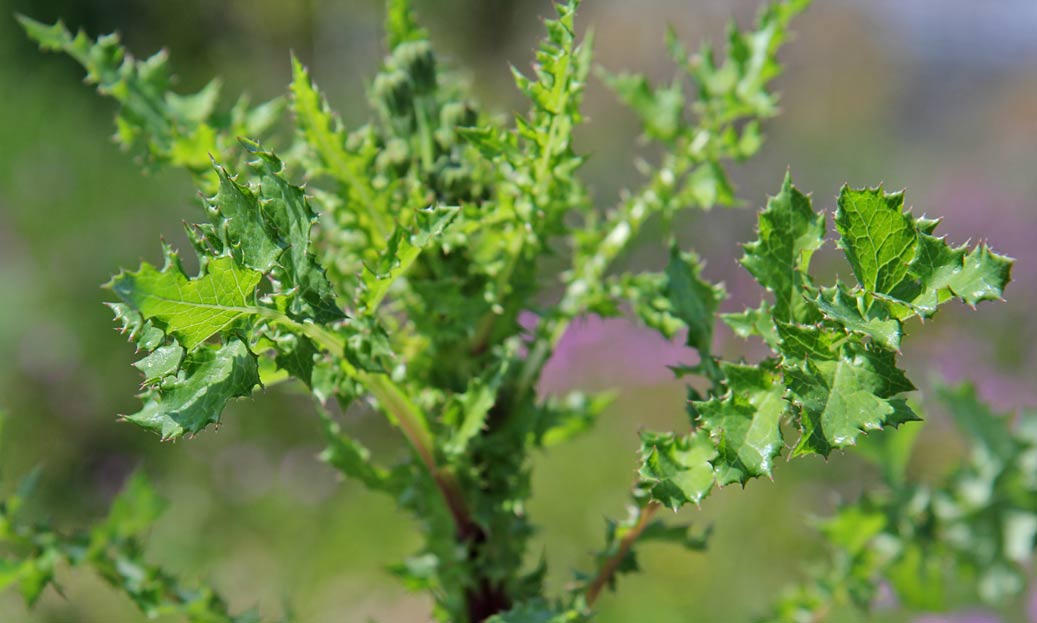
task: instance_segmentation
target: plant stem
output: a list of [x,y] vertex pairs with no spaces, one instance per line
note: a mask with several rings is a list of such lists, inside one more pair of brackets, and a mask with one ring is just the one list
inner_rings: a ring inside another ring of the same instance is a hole
[[434,480],[454,520],[459,540],[464,540],[472,534],[474,525],[455,474],[451,470],[438,466],[433,453],[434,443],[425,416],[403,391],[388,376],[361,371],[357,371],[357,378],[371,393],[377,399],[392,423],[398,426],[404,434]]
[[[347,372],[365,386],[382,408],[389,421],[399,428],[433,479],[453,518],[459,540],[466,540],[473,534],[475,527],[456,476],[452,471],[437,464],[434,453],[434,442],[428,423],[428,418],[401,388],[387,375],[373,373],[358,369],[343,360],[342,364],[347,368]],[[339,335],[313,323],[299,323],[278,312],[267,310],[261,314],[305,335],[336,356],[342,356],[346,346],[345,340]]]
[[523,395],[536,381],[543,366],[573,319],[584,311],[586,296],[591,292],[592,286],[602,280],[609,265],[620,254],[651,214],[657,212],[662,202],[660,195],[672,182],[674,162],[668,161],[638,194],[621,202],[606,224],[605,233],[593,254],[574,267],[573,274],[557,307],[558,314],[543,319],[534,345],[519,376],[517,396]]
[[615,553],[602,564],[597,574],[587,587],[585,593],[587,606],[592,606],[595,602],[604,588],[610,583],[619,567],[628,554],[632,546],[641,535],[661,505],[656,502],[651,502],[640,509],[637,523],[621,538]]

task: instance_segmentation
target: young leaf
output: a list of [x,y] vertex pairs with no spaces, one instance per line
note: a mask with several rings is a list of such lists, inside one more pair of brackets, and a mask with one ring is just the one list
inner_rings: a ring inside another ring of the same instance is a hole
[[192,279],[184,275],[176,255],[167,249],[165,266],[160,270],[145,262],[136,272],[121,272],[107,284],[123,301],[141,314],[145,319],[158,321],[168,333],[174,334],[188,351],[225,330],[241,319],[261,312],[255,305],[255,291],[262,276],[260,272],[240,267],[232,257],[224,256],[208,262],[205,273]]
[[858,281],[867,292],[885,294],[890,294],[907,278],[910,266],[915,257],[918,240],[918,233],[913,219],[904,212],[904,192],[885,194],[880,187],[876,189],[854,190],[844,186],[840,194],[835,219],[835,224],[841,236],[840,244],[851,264]]
[[169,90],[172,79],[165,50],[143,60],[137,60],[124,49],[116,34],[102,36],[93,42],[82,30],[73,36],[62,22],[46,25],[19,14],[18,19],[28,35],[44,50],[65,52],[87,70],[87,83],[95,84],[99,91],[120,103],[116,138],[123,147],[135,150],[148,163],[169,164],[187,169],[209,190],[214,185],[215,177],[209,163],[212,155],[218,155],[221,160],[229,160],[238,136],[261,137],[277,120],[283,107],[280,100],[273,100],[250,110],[246,98],[241,98],[229,113],[216,109],[220,86],[218,79],[212,81],[195,94],[179,95]]
[[707,435],[703,432],[680,437],[670,433],[655,433],[641,432],[641,446],[642,463],[639,473],[644,487],[649,490],[653,499],[674,510],[688,503],[698,504],[712,489],[716,477],[711,462],[717,457],[717,451]]
[[825,233],[825,218],[823,213],[814,213],[809,198],[792,185],[791,173],[787,173],[778,195],[768,199],[766,208],[759,215],[757,241],[743,245],[744,253],[741,262],[762,286],[774,293],[775,301],[772,313],[776,320],[808,322],[817,318],[799,292],[811,283],[808,272],[811,255],[823,245]]
[[233,398],[247,397],[260,382],[256,357],[240,339],[231,339],[221,346],[208,346],[194,350],[185,360],[180,373],[165,378],[158,384],[148,389],[142,396],[145,401],[143,408],[135,414],[124,416],[125,420],[132,422],[160,435],[164,439],[174,439],[186,434],[195,434],[210,424],[218,423],[220,415],[228,402]]
[[777,372],[761,367],[731,364],[723,364],[722,369],[729,390],[722,398],[690,403],[704,430],[708,432],[719,455],[712,460],[718,484],[722,486],[734,482],[743,484],[753,477],[770,476],[774,457],[779,455],[783,447],[780,424],[788,409],[788,405],[784,397],[785,389]]

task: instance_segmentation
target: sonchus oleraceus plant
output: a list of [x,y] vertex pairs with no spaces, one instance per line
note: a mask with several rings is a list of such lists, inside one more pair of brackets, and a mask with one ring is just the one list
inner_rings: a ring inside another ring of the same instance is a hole
[[[26,31],[44,50],[64,52],[85,68],[87,81],[118,104],[116,140],[146,166],[186,169],[205,198],[197,221],[186,228],[199,271],[188,275],[176,249],[163,245],[163,261],[119,272],[106,285],[119,329],[143,355],[134,364],[145,378],[140,411],[121,417],[171,441],[217,425],[227,404],[281,382],[301,383],[311,391],[328,444],[320,458],[348,477],[395,499],[425,536],[424,548],[394,569],[407,586],[433,596],[435,620],[462,623],[588,622],[621,574],[637,570],[636,547],[653,539],[701,550],[704,540],[660,511],[703,502],[715,488],[771,475],[776,459],[856,448],[879,463],[887,483],[821,524],[832,559],[787,593],[761,621],[823,621],[844,606],[868,609],[879,587],[891,586],[904,607],[939,608],[942,586],[976,580],[977,597],[995,601],[1020,592],[1037,525],[1037,490],[1032,419],[1017,427],[990,414],[966,388],[945,389],[975,450],[972,461],[941,486],[912,484],[902,470],[920,426],[876,434],[921,419],[908,397],[915,387],[898,364],[909,323],[929,318],[954,298],[969,305],[1001,298],[1013,262],[983,245],[955,246],[937,233],[939,222],[912,213],[900,192],[846,185],[838,192],[834,241],[852,268],[852,281],[821,284],[811,274],[811,256],[827,242],[829,219],[786,175],[759,214],[756,239],[744,245],[741,263],[766,292],[758,307],[720,315],[724,289],[702,277],[700,257],[670,240],[668,262],[659,272],[625,272],[612,266],[648,221],[737,202],[727,169],[760,150],[763,122],[777,113],[778,52],[806,0],[781,0],[763,6],[751,30],[730,26],[723,54],[706,45],[692,54],[671,34],[665,45],[678,70],[672,83],[656,87],[640,74],[597,72],[640,121],[645,136],[662,147],[639,187],[625,192],[609,210],[596,205],[579,174],[585,159],[573,139],[592,67],[592,37],[578,35],[575,0],[556,5],[530,72],[512,71],[529,111],[509,119],[487,113],[438,57],[406,0],[387,0],[386,55],[368,90],[372,118],[363,126],[346,129],[297,58],[287,97],[253,106],[245,96],[225,107],[217,80],[192,95],[173,92],[166,53],[136,60],[113,34],[97,38],[19,17]],[[684,333],[690,362],[675,371],[689,383],[686,421],[672,431],[642,431],[628,517],[607,523],[600,551],[560,594],[544,591],[546,564],[527,550],[535,519],[527,514],[531,454],[585,432],[609,403],[610,395],[541,396],[535,391],[545,364],[573,321],[587,315],[630,315],[668,338]],[[165,504],[141,474],[133,477],[103,522],[74,535],[18,518],[32,477],[0,506],[0,585],[15,584],[30,604],[54,581],[55,564],[90,567],[150,616],[177,614],[194,623],[259,621],[258,612],[234,615],[214,590],[185,583],[144,560],[143,533]],[[369,402],[409,443],[409,457],[391,465],[348,436],[322,404]],[[766,343],[771,354],[757,363],[723,360],[711,350],[717,321]],[[557,275],[544,267],[548,255],[567,264]],[[285,124],[295,129],[287,143],[276,138]]]

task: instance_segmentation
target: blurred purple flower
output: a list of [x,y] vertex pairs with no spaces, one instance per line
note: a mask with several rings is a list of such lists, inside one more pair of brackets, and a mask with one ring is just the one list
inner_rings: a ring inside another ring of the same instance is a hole
[[683,345],[681,336],[669,342],[654,330],[639,326],[625,319],[590,316],[573,321],[544,369],[540,386],[542,393],[557,393],[579,386],[626,386],[659,383],[674,378],[668,365],[693,364],[698,361],[697,353]]
[[953,614],[929,615],[924,615],[914,619],[914,623],[1002,623],[1002,618],[991,614],[978,611],[969,612]]

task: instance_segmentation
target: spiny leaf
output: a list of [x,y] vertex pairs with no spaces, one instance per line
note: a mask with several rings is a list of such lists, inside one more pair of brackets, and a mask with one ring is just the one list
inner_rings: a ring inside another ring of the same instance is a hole
[[851,264],[858,281],[867,292],[890,294],[907,278],[911,264],[915,258],[918,235],[913,219],[904,212],[904,192],[884,193],[881,187],[875,189],[853,190],[845,185],[840,193],[835,219],[835,224],[841,236],[840,244]]
[[710,357],[715,316],[720,303],[727,296],[722,287],[708,283],[700,277],[702,267],[698,258],[694,254],[680,253],[675,246],[671,247],[670,260],[666,268],[667,286],[667,293],[674,314],[684,322],[688,329],[687,344],[697,349],[704,359]]
[[667,338],[671,338],[680,329],[687,329],[686,343],[698,351],[704,366],[712,365],[711,357],[713,332],[717,309],[726,295],[723,287],[709,283],[701,277],[702,266],[698,257],[692,253],[681,253],[676,246],[672,246],[665,272],[661,274],[643,273],[635,275],[625,275],[620,285],[621,295],[632,300],[634,310],[645,324],[657,330]]
[[766,209],[759,214],[758,239],[745,245],[741,262],[761,285],[774,293],[775,299],[773,314],[776,319],[810,321],[814,315],[800,295],[800,290],[809,283],[808,269],[811,255],[823,245],[825,230],[825,216],[812,211],[809,198],[792,185],[791,175],[787,174],[779,193],[768,200]]
[[324,323],[345,317],[336,302],[335,294],[323,268],[312,253],[310,240],[312,227],[317,218],[310,206],[301,187],[291,184],[284,176],[284,166],[278,157],[255,143],[243,140],[243,145],[254,158],[249,165],[259,182],[259,198],[249,211],[261,214],[265,231],[283,252],[278,257],[278,266],[272,275],[282,280],[283,295],[288,301],[287,310],[290,316]]
[[[803,435],[794,452],[796,455],[812,452],[827,455],[831,449],[854,444],[859,433],[880,429],[886,424],[897,424],[917,418],[904,401],[894,397],[900,393],[913,390],[913,386],[895,365],[892,353],[851,342],[834,349],[818,343],[818,349],[813,352],[813,356],[798,361],[796,366],[791,359],[786,365],[786,381],[800,410]],[[822,349],[828,347],[827,357],[819,357]]]
[[272,269],[283,251],[273,234],[270,225],[260,209],[258,199],[251,189],[234,181],[229,172],[222,168],[217,168],[219,179],[219,189],[210,206],[210,217],[225,250],[229,252],[240,265],[261,273],[268,272]]
[[[67,533],[55,531],[50,525],[18,521],[10,531],[0,531],[0,545],[29,552],[19,560],[0,557],[0,589],[16,583],[28,605],[32,606],[54,579],[54,571],[59,562],[66,567],[90,568],[107,584],[129,597],[146,618],[182,617],[192,623],[258,623],[259,619],[255,612],[231,615],[225,602],[210,588],[185,585],[164,570],[143,560],[144,547],[140,539],[160,514],[165,504],[141,472],[137,472],[128,481],[113,503],[107,516],[91,530]],[[5,507],[10,509],[12,498],[0,502],[0,520],[4,519]]]
[[722,369],[729,389],[723,397],[692,403],[693,412],[709,434],[712,442],[717,449],[718,455],[712,462],[715,469],[718,484],[723,485],[735,482],[743,484],[753,477],[770,476],[774,458],[779,455],[783,447],[780,424],[788,409],[784,396],[785,388],[778,373],[763,367],[731,364],[723,364]]
[[940,304],[955,296],[972,305],[985,300],[998,300],[1010,278],[1011,259],[994,253],[984,244],[970,251],[964,246],[952,247],[932,234],[938,222],[914,217],[904,212],[903,193],[885,194],[881,188],[854,190],[844,187],[840,195],[836,223],[842,238],[840,245],[844,250],[864,291],[889,302],[890,314],[902,319],[915,314],[925,317],[931,316]]
[[157,348],[147,356],[132,364],[144,375],[145,383],[153,383],[176,372],[179,368],[185,353],[184,348],[175,342]]
[[685,101],[683,91],[677,81],[665,88],[653,89],[644,75],[627,73],[613,74],[602,72],[605,82],[638,116],[643,125],[645,136],[668,143],[673,141],[683,129]]
[[329,176],[343,185],[353,213],[360,221],[360,227],[369,234],[369,242],[378,245],[378,237],[388,232],[390,215],[381,211],[384,200],[372,186],[370,175],[378,149],[371,141],[361,141],[358,149],[347,149],[348,140],[341,123],[311,79],[305,67],[293,55],[292,60],[293,78],[290,88],[292,95],[291,103],[300,135],[313,160],[309,169],[311,175],[322,174]]
[[444,408],[443,421],[453,431],[442,448],[447,454],[455,457],[464,453],[470,440],[479,434],[485,425],[489,411],[496,402],[497,393],[501,380],[501,375],[496,375],[488,382],[481,378],[474,378],[463,393],[454,395]]
[[613,390],[589,396],[581,392],[572,392],[562,397],[548,396],[543,404],[537,406],[533,435],[537,444],[548,447],[564,442],[590,429],[601,415],[615,400],[616,394]]
[[779,337],[773,319],[773,307],[766,301],[762,301],[759,307],[747,309],[742,312],[720,314],[720,318],[726,323],[737,336],[744,338],[755,336],[761,337],[771,349],[776,349],[779,341]]
[[889,317],[889,313],[886,307],[881,305],[869,305],[864,296],[851,294],[846,287],[837,282],[834,287],[820,289],[815,302],[818,308],[825,317],[842,325],[845,329],[868,336],[887,349],[899,352],[903,331],[901,324],[897,319]]
[[87,70],[87,82],[97,85],[98,91],[120,102],[116,139],[125,147],[135,149],[149,163],[167,163],[187,169],[210,191],[215,181],[209,162],[211,153],[228,160],[238,135],[261,136],[277,121],[283,104],[275,99],[251,109],[243,96],[229,112],[216,110],[221,82],[214,80],[192,95],[179,95],[169,90],[172,79],[165,50],[143,60],[134,59],[122,46],[117,35],[100,36],[95,42],[81,31],[74,35],[60,21],[52,25],[46,25],[24,16],[17,16],[29,37],[37,41],[44,50],[65,52]]
[[165,338],[164,332],[155,326],[150,320],[146,321],[134,307],[125,303],[105,303],[113,312],[115,321],[121,325],[119,332],[127,335],[128,339],[137,345],[138,349],[143,349],[149,351],[153,350],[160,346]]
[[145,403],[141,411],[123,418],[158,434],[164,439],[174,439],[186,433],[193,434],[218,421],[225,406],[232,398],[247,397],[260,382],[256,357],[240,339],[231,339],[226,344],[195,349],[185,360],[180,372],[174,377],[167,377],[158,385],[149,389],[143,396]]
[[107,518],[93,529],[91,539],[95,547],[101,547],[106,542],[113,539],[124,540],[142,536],[163,513],[168,504],[157,492],[148,478],[140,471],[136,471],[127,480],[122,489],[110,506]]
[[255,290],[262,276],[260,272],[239,267],[233,258],[225,256],[214,259],[207,264],[206,272],[191,280],[184,274],[175,255],[169,253],[164,268],[160,270],[145,262],[137,272],[120,272],[108,285],[126,304],[131,306],[146,319],[156,319],[170,333],[174,334],[188,351],[229,327],[242,318],[258,313],[258,308],[254,307]]
[[641,433],[641,446],[642,463],[639,472],[644,487],[649,490],[651,498],[674,510],[688,503],[699,503],[712,489],[715,479],[714,469],[711,463],[717,456],[717,451],[705,432],[694,433],[686,436],[677,436],[672,433],[654,433],[645,431]]
[[408,269],[415,262],[422,251],[440,239],[459,213],[458,207],[436,205],[417,212],[415,216],[415,223],[413,227],[398,225],[375,263],[368,265],[362,278],[365,290],[360,307],[370,313],[374,313],[381,302],[392,286]]

